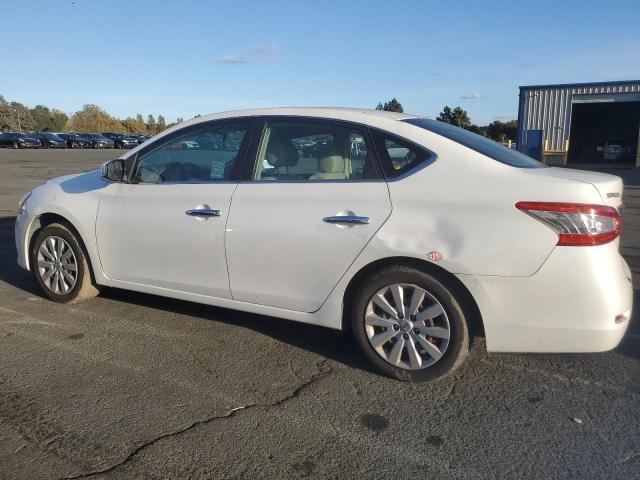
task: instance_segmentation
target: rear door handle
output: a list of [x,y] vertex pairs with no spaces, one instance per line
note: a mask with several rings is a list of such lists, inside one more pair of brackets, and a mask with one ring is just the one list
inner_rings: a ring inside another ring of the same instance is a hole
[[333,216],[324,217],[323,221],[327,223],[339,223],[360,224],[369,224],[369,217],[353,215],[337,215]]
[[192,216],[213,217],[217,217],[221,216],[221,211],[216,209],[202,208],[197,208],[195,209],[190,209],[185,211],[186,214]]

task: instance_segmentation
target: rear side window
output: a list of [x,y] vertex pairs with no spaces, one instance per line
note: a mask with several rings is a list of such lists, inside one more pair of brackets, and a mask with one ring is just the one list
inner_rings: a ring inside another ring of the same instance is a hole
[[318,123],[291,120],[271,123],[266,125],[258,155],[258,159],[253,177],[253,181],[268,182],[305,182],[374,180],[380,178],[373,149],[369,147],[366,131],[358,127],[327,122]]
[[482,136],[444,122],[431,119],[421,118],[415,118],[402,121],[420,127],[449,139],[478,152],[499,162],[517,168],[543,168],[545,165],[532,158],[517,151],[506,147]]
[[411,170],[415,167],[426,162],[430,163],[435,159],[435,155],[427,150],[398,137],[381,131],[373,131],[378,153],[380,157],[386,178],[395,178]]

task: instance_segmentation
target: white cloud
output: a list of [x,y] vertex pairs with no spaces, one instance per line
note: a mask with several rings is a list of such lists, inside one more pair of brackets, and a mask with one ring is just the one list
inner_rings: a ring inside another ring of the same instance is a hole
[[492,96],[488,94],[475,93],[471,93],[473,94],[469,94],[460,96],[461,99],[469,100],[482,99],[490,98]]
[[224,55],[216,58],[216,63],[229,64],[246,64],[254,62],[261,59],[272,57],[278,54],[280,50],[276,45],[273,44],[269,45],[260,45],[245,52]]

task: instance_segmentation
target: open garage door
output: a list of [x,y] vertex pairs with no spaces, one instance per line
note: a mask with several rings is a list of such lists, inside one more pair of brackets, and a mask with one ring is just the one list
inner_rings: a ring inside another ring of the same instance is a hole
[[638,141],[640,129],[640,102],[596,102],[592,103],[574,103],[572,107],[571,127],[568,158],[568,164],[598,164],[616,166],[636,166],[638,161]]

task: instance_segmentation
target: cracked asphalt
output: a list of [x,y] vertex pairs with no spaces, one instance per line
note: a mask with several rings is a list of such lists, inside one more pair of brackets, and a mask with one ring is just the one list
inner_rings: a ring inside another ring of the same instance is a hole
[[[436,476],[457,479],[640,478],[640,330],[637,309],[629,331],[617,350],[600,354],[574,355],[487,355],[483,338],[476,339],[467,362],[451,377],[436,383],[412,385],[385,378],[371,371],[351,341],[332,331],[271,318],[112,289],[86,304],[67,306],[44,300],[31,276],[17,267],[13,233],[16,204],[21,195],[49,177],[91,169],[118,154],[112,151],[0,151],[0,479],[263,478],[427,478]],[[640,271],[640,177],[636,171],[622,171],[630,184],[625,193],[622,251],[632,267],[637,285]]]

